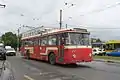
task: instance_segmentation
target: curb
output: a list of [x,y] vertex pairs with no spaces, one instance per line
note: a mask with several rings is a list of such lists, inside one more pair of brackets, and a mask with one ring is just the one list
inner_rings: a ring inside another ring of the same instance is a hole
[[106,61],[104,60],[95,59],[95,60],[92,61],[104,62]]
[[103,62],[112,63],[116,63],[120,64],[120,61],[116,61],[110,60],[104,60],[96,59],[93,61]]

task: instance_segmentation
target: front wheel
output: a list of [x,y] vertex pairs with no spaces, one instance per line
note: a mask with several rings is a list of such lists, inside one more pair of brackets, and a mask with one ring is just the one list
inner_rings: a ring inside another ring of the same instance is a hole
[[50,64],[54,65],[56,62],[56,58],[54,54],[52,52],[49,56],[49,60]]

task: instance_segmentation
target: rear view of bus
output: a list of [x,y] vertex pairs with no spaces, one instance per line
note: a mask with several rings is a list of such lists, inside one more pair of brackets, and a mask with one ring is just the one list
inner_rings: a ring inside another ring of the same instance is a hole
[[61,51],[64,55],[64,64],[78,63],[83,62],[91,62],[92,60],[92,48],[90,44],[90,40],[89,37],[90,33],[85,29],[75,28],[74,29],[67,31],[64,33],[63,34],[62,39],[65,40],[63,47],[64,46],[63,48],[65,49],[60,49],[65,51]]

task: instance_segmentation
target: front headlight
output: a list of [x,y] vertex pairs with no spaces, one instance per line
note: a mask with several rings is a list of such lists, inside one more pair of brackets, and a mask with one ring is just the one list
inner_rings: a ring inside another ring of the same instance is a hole
[[92,55],[90,52],[89,56],[91,57]]
[[74,54],[71,56],[74,58],[76,58],[76,55]]

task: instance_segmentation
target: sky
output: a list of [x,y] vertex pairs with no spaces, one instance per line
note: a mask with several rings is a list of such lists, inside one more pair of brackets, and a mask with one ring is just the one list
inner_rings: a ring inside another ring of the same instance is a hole
[[[86,28],[91,32],[91,36],[97,38],[101,38],[102,40],[115,39],[120,39],[120,34],[119,36],[120,28],[120,5],[116,5],[120,3],[120,0],[0,0],[1,5],[2,4],[6,4],[6,8],[0,8],[0,35],[1,35],[6,32],[11,31],[15,33],[20,26],[22,25],[26,25],[36,27],[42,26],[42,25],[46,27],[58,27],[59,29],[59,12],[61,8],[63,11],[63,17],[62,21],[63,23],[63,27],[65,27],[65,24],[68,24],[68,27],[77,27]],[[30,28],[21,28],[20,31],[21,32],[28,30]],[[66,6],[65,3],[68,3]],[[70,5],[73,4],[73,6]],[[109,7],[111,8],[108,8]],[[109,28],[111,29],[108,29]]]

